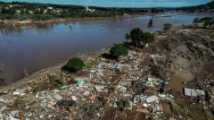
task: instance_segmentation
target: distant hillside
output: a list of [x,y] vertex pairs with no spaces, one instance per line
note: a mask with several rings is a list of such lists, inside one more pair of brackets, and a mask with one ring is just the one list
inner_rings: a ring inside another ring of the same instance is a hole
[[180,10],[186,12],[197,12],[195,11],[203,12],[212,11],[214,8],[214,1],[204,5],[190,7],[174,8],[113,8],[115,7],[109,8],[92,6],[88,7],[71,5],[64,5],[48,4],[36,3],[16,2],[1,2],[1,0],[0,1],[0,20],[7,20],[11,19],[16,20],[30,20],[28,19],[35,20],[46,20],[60,18],[75,18],[92,17],[90,18],[97,17],[113,17],[127,15],[133,15],[137,14],[141,15],[147,13],[159,13],[168,11],[173,10],[171,11]]
[[179,9],[190,10],[198,10],[203,9],[207,10],[210,9],[214,9],[214,1],[210,2],[204,5],[202,5],[190,7],[179,8]]
[[206,5],[210,8],[214,8],[214,1],[213,1],[209,3]]
[[[141,11],[154,9],[157,10],[175,10],[180,9],[178,10],[182,9],[187,10],[208,9],[213,9],[214,7],[214,0],[212,0],[212,1],[206,4],[202,5],[195,6],[189,7],[188,7],[170,8],[172,7],[168,8],[168,7],[152,8],[121,8],[109,7],[105,8],[107,7],[90,6],[90,8],[101,10],[115,10],[120,11],[120,10],[128,12],[126,11]],[[36,3],[20,2],[16,2],[18,1],[12,2],[5,2],[0,0],[0,4],[14,4],[18,5],[16,4],[22,5],[35,6],[39,7],[40,6],[50,6],[64,8],[85,8],[84,6],[74,5],[64,5],[44,3]]]
[[199,6],[199,8],[214,8],[214,1],[213,1],[209,3],[208,4]]

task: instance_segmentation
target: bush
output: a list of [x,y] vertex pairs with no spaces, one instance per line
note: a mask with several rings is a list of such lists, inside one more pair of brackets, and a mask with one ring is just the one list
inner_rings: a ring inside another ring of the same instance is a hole
[[154,41],[154,35],[153,34],[149,32],[145,32],[143,35],[143,40],[144,44],[150,43]]
[[200,17],[199,19],[198,17],[194,19],[193,22],[194,23],[198,23],[200,21]]
[[214,17],[203,17],[203,18],[195,20],[194,23],[197,23],[195,24],[199,23],[203,23],[203,27],[208,27],[214,25]]
[[62,67],[63,70],[71,72],[76,72],[82,69],[83,69],[83,68],[85,65],[83,61],[79,58],[73,58],[71,59],[70,59],[66,65]]
[[171,29],[172,28],[172,24],[168,23],[165,23],[163,27],[163,29],[165,32]]
[[115,58],[117,59],[118,57],[122,56],[126,56],[128,53],[128,48],[123,44],[115,44],[110,50],[110,55]]
[[154,35],[152,33],[146,32],[145,33],[139,28],[133,28],[135,29],[131,30],[131,32],[126,35],[126,38],[130,40],[131,44],[137,47],[142,47],[146,45],[147,43],[151,43],[154,39]]

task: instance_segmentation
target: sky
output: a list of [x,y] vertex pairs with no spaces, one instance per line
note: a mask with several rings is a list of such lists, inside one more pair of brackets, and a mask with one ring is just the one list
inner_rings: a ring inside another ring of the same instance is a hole
[[31,2],[44,3],[61,4],[81,5],[86,6],[92,6],[109,7],[142,7],[146,8],[151,7],[175,7],[190,6],[195,5],[204,4],[210,1],[211,0],[0,0],[1,1],[9,2],[13,1],[26,2]]

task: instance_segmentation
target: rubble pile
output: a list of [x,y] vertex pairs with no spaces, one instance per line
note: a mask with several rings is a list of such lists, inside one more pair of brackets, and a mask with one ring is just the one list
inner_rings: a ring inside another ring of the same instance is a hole
[[214,75],[207,70],[205,73],[205,64],[212,62],[214,55],[214,41],[207,34],[211,31],[202,30],[180,29],[163,34],[159,34],[156,41],[142,49],[129,50],[128,56],[122,57],[116,61],[107,59],[100,57],[91,57],[89,56],[84,58],[87,67],[77,73],[73,74],[62,71],[58,67],[55,72],[45,72],[35,79],[23,82],[22,84],[0,89],[0,119],[3,120],[145,120],[193,120],[195,119],[202,120],[206,119],[211,120],[213,116],[214,85],[213,81]]

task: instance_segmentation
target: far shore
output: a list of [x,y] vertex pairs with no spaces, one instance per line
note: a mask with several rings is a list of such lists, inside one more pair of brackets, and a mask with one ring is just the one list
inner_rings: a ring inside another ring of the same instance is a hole
[[[97,20],[112,19],[118,19],[134,17],[145,16],[152,16],[166,14],[167,18],[169,16],[173,16],[175,14],[169,15],[167,15],[167,11],[166,13],[162,12],[158,13],[144,13],[128,14],[114,16],[98,17],[87,17],[71,18],[58,18],[43,20],[35,20],[31,19],[21,20],[14,19],[8,20],[0,20],[0,29],[3,28],[12,27],[16,27],[31,26],[48,25],[52,25],[62,23],[66,23],[78,21],[83,21],[87,20],[88,21],[93,20],[93,21]],[[176,14],[187,14],[191,12],[181,12],[177,11]],[[202,12],[198,12],[196,13],[200,13]]]
[[14,19],[10,20],[0,20],[0,25],[1,23],[0,27],[2,28],[7,27],[19,27],[28,26],[45,25],[49,25],[61,23],[68,23],[74,21],[94,20],[98,20],[111,19],[119,19],[123,18],[136,17],[146,15],[153,15],[151,14],[142,13],[142,14],[139,13],[135,14],[133,14],[129,15],[131,14],[121,15],[114,16],[98,17],[89,17],[73,18],[58,18],[43,20],[35,20],[31,19],[23,20],[18,20]]
[[[14,2],[1,2],[0,0],[0,8],[7,11],[5,11],[1,13],[0,24],[0,28],[15,27],[25,26],[44,25],[48,25],[60,23],[64,23],[72,21],[87,20],[97,20],[111,18],[136,17],[135,16],[151,15],[164,14],[168,12],[187,13],[213,12],[213,10],[212,6],[214,2],[211,2],[203,5],[186,7],[172,8],[108,8],[102,7],[90,6],[90,8],[86,8],[83,6],[77,6],[71,5],[69,6],[65,5],[65,6],[61,5],[36,3]],[[32,14],[35,12],[40,12],[36,14]],[[45,16],[43,17],[41,19],[41,16]],[[27,11],[28,12],[23,12],[23,11]],[[61,15],[63,16],[58,16]]]

